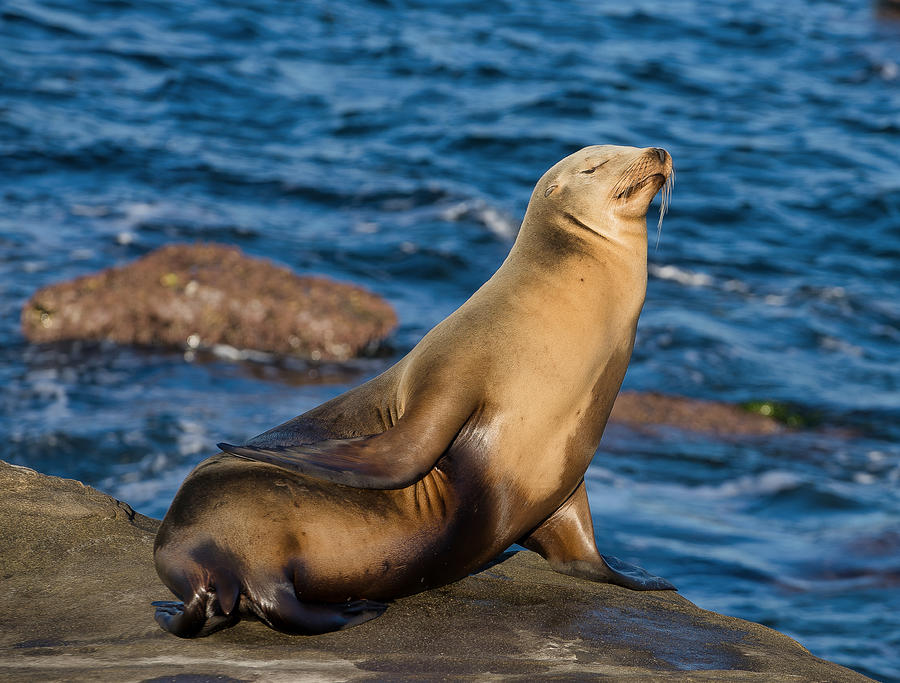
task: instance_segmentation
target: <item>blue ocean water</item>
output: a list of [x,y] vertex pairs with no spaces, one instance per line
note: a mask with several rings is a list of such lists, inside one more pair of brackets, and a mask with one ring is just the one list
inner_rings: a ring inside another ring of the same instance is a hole
[[39,286],[133,259],[168,241],[216,240],[289,266],[363,284],[391,300],[402,321],[392,343],[400,355],[490,276],[510,246],[534,182],[555,160],[589,143],[665,146],[674,158],[679,180],[657,249],[651,235],[649,291],[626,387],[728,401],[775,399],[822,420],[816,429],[766,438],[718,439],[666,430],[610,427],[587,477],[600,547],[667,577],[699,606],[760,622],[790,634],[815,653],[885,681],[900,681],[900,22],[863,0],[670,0],[515,2],[356,0],[309,1],[3,0],[0,11],[0,458],[90,483],[161,517],[183,476],[220,441],[239,441],[318,404],[383,369],[392,359],[369,359],[343,368],[248,362],[100,345],[29,346],[19,332],[19,308]]

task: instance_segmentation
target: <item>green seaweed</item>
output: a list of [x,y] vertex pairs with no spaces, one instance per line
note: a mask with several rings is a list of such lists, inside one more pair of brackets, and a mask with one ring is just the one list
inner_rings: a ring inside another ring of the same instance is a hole
[[814,412],[796,407],[787,403],[765,399],[767,400],[754,400],[741,403],[739,407],[748,412],[758,414],[772,419],[791,428],[809,428],[821,424],[821,416]]

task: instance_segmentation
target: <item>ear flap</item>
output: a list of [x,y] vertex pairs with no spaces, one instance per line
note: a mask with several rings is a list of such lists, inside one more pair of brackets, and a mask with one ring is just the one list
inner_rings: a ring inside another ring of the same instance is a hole
[[557,184],[553,184],[553,185],[548,186],[544,193],[544,197],[548,197],[558,186]]

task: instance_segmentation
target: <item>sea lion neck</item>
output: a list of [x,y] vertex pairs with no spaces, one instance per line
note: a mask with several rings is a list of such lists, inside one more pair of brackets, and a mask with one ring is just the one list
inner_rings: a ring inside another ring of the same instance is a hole
[[599,266],[603,272],[618,271],[621,277],[646,281],[647,240],[645,219],[626,219],[605,215],[593,224],[566,210],[536,210],[529,206],[518,235],[506,261],[515,263],[520,260],[531,268],[542,268],[554,274],[563,269],[591,273]]
[[556,306],[570,312],[555,323],[560,329],[568,327],[571,319],[584,334],[605,336],[610,329],[633,329],[643,306],[647,282],[647,260],[646,239],[608,240],[597,234],[573,228],[564,217],[550,221],[545,217],[533,223],[527,215],[518,237],[505,261],[492,279],[504,283],[504,290],[515,291],[518,301],[554,301]]

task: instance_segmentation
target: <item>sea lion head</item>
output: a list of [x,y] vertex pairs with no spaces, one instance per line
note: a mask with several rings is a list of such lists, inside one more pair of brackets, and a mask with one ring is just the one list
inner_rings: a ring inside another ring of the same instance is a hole
[[618,232],[637,230],[646,236],[646,215],[651,201],[661,188],[665,187],[660,215],[660,225],[666,209],[674,175],[671,157],[665,149],[653,147],[643,149],[608,145],[597,145],[584,148],[564,158],[547,171],[536,184],[527,212],[540,217],[556,216],[562,217],[579,229],[588,229],[608,239],[616,239]]

